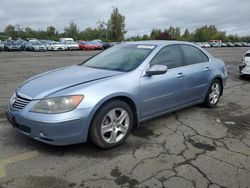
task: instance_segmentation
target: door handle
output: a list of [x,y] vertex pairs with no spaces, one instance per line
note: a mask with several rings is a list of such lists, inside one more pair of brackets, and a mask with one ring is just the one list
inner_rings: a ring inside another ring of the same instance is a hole
[[205,70],[206,71],[210,71],[212,69],[210,67],[206,67]]
[[184,74],[182,73],[178,73],[177,75],[177,79],[178,78],[184,77]]

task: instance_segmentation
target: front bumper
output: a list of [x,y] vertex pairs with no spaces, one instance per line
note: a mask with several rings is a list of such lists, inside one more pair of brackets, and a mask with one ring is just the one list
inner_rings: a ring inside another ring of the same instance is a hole
[[54,49],[52,50],[56,51],[65,50],[65,48],[63,47],[59,47],[57,46],[52,48]]
[[72,50],[79,50],[80,49],[79,46],[70,46],[69,49]]
[[[7,119],[13,127],[21,133],[30,137],[34,139],[48,144],[55,145],[67,145],[85,142],[87,141],[88,131],[89,125],[90,123],[89,116],[91,109],[87,109],[75,110],[78,111],[74,117],[72,112],[64,114],[60,121],[60,115],[44,114],[35,114],[30,112],[14,111],[8,108],[6,112]],[[34,114],[36,115],[33,119]],[[58,116],[54,118],[53,116]],[[81,116],[78,115],[81,114]]]

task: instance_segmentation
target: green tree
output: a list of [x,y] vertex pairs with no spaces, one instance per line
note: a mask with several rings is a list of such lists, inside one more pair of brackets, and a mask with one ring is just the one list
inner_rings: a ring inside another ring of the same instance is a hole
[[76,39],[78,39],[79,31],[77,24],[72,21],[73,22],[70,22],[69,26],[65,28],[64,29],[64,36],[66,37],[70,37]]
[[206,25],[202,27],[197,29],[196,30],[194,34],[194,40],[196,41],[203,42],[208,41],[214,39],[223,40],[227,39],[226,38],[225,32],[218,31],[218,30],[215,25],[211,25],[209,26]]
[[182,40],[187,41],[191,41],[192,39],[192,34],[188,31],[190,30],[186,29],[185,30],[182,36],[181,37]]
[[161,32],[161,31],[162,30],[158,29],[153,28],[150,35],[150,39],[152,40],[156,40],[157,36],[159,36]]
[[231,35],[227,36],[227,37],[226,41],[231,42],[236,42],[240,40],[238,35]]
[[52,37],[55,36],[56,32],[56,30],[54,26],[48,26],[46,31],[48,36],[48,37]]
[[10,24],[5,28],[5,30],[4,31],[6,35],[8,35],[10,37],[17,37],[17,34],[15,30],[15,26],[14,26]]
[[37,32],[33,30],[33,29],[29,27],[25,27],[24,32],[25,30],[25,35],[24,33],[25,38],[36,38],[37,34]]
[[149,40],[150,38],[148,35],[144,34],[142,38],[142,40]]
[[124,39],[124,34],[126,33],[125,26],[125,16],[122,16],[119,12],[117,7],[115,8],[113,8],[113,12],[112,12],[109,20],[108,21],[107,26],[108,38],[113,41],[123,41]]
[[176,40],[180,40],[181,38],[181,36],[180,27],[173,28],[175,27],[171,26],[169,28],[165,30],[165,32],[170,34],[172,38]]

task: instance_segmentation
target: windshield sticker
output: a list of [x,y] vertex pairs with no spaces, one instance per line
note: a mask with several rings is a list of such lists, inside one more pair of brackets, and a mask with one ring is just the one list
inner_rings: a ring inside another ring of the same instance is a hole
[[152,45],[138,45],[137,48],[150,49],[154,49],[156,47]]

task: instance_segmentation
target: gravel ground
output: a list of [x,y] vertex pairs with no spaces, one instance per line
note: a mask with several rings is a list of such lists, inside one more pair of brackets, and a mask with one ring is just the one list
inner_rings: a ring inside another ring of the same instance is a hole
[[4,112],[11,94],[20,83],[31,76],[55,68],[79,63],[83,60],[96,54],[97,52],[74,51],[70,52],[0,52],[0,188],[11,187],[25,188],[88,187],[179,187],[198,187],[208,187],[212,188],[221,187],[250,187],[250,79],[241,80],[238,76],[238,64],[247,48],[223,48],[213,49],[207,49],[215,56],[224,60],[228,66],[229,78],[224,93],[217,107],[213,109],[208,109],[198,105],[145,122],[138,129],[134,130],[125,143],[119,147],[108,150],[102,150],[89,143],[58,147],[47,145],[33,140],[16,132],[6,121]]

